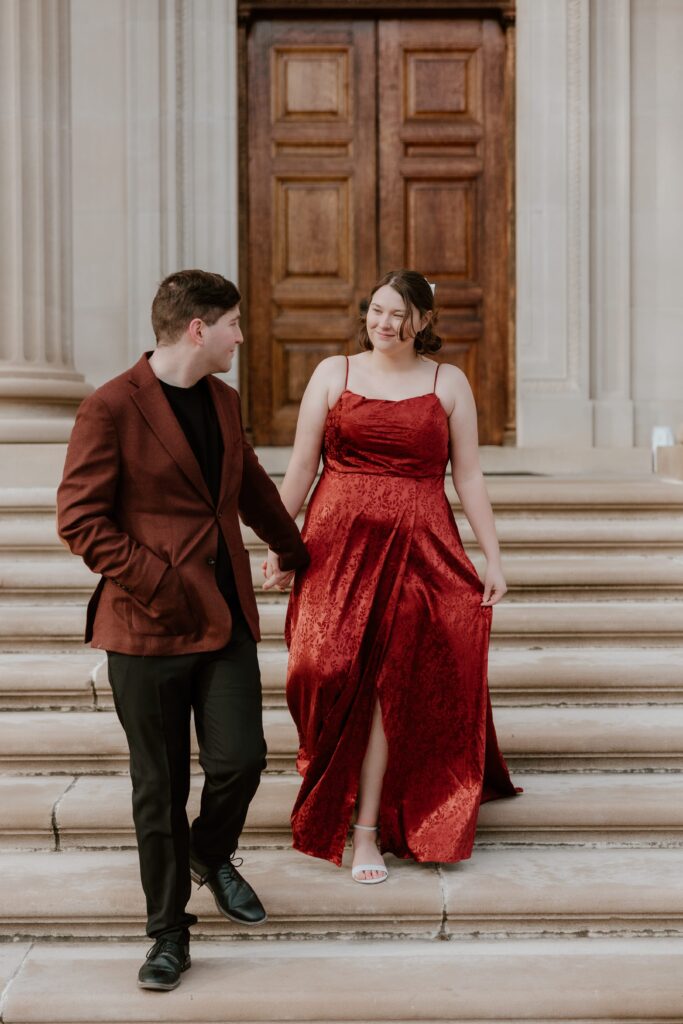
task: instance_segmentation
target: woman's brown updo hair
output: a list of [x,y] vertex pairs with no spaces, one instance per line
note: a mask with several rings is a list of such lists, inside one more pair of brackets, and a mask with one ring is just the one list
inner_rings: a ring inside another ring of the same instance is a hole
[[[414,336],[414,350],[419,354],[429,354],[438,351],[442,344],[441,338],[433,332],[438,318],[438,311],[435,307],[432,289],[424,276],[414,270],[400,269],[386,274],[373,287],[370,294],[370,302],[377,291],[385,285],[391,286],[404,300],[406,312],[400,327],[399,336],[403,341],[405,325],[410,321],[414,307],[421,318],[429,313],[433,314],[425,327]],[[359,346],[365,350],[372,350],[373,346],[368,335],[366,320],[366,312],[361,317],[361,323],[358,336]]]

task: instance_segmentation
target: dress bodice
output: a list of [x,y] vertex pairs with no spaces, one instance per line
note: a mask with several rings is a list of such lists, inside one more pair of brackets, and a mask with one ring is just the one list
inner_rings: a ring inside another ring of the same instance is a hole
[[419,477],[443,477],[449,457],[449,437],[447,417],[435,392],[397,401],[370,399],[345,389],[338,401],[328,414],[324,437],[323,454],[325,469],[338,472]]

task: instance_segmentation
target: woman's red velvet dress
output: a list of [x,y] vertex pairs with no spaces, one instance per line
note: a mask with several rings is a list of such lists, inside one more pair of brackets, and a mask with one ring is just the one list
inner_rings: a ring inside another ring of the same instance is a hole
[[307,509],[303,536],[310,554],[310,567],[297,575],[288,610],[286,636],[290,652],[287,685],[287,700],[299,733],[298,769],[304,779],[291,815],[295,849],[340,864],[357,795],[361,765],[366,750],[375,699],[379,699],[388,747],[388,762],[381,795],[379,844],[382,851],[418,861],[455,862],[471,856],[480,802],[516,793],[496,740],[487,685],[487,659],[492,610],[480,605],[483,586],[463,548],[443,484],[449,453],[448,419],[435,392],[400,401],[368,399],[346,390],[328,416],[323,446],[324,469]]

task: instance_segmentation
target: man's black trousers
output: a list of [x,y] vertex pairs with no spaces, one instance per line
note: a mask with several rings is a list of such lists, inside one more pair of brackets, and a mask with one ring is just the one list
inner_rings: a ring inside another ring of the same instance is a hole
[[[189,852],[208,867],[224,863],[236,849],[250,802],[258,787],[266,752],[262,721],[261,685],[255,643],[240,614],[234,617],[233,636],[224,649],[207,653],[167,656],[137,656],[108,652],[108,668],[116,710],[128,738],[133,796],[133,813],[140,861],[141,879],[147,902],[147,934],[154,938],[184,930],[197,920],[185,910],[191,891]],[[190,713],[193,708],[200,763],[205,775],[200,812],[189,829],[186,808],[190,784]]]

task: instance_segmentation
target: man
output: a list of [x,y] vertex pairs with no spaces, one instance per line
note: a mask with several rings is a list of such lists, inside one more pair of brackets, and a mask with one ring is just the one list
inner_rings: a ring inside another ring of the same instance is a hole
[[[256,644],[260,636],[248,554],[243,545],[237,513],[280,556],[279,568],[263,586],[284,586],[309,559],[298,530],[243,434],[238,393],[211,374],[229,371],[236,347],[242,343],[238,289],[222,276],[191,269],[170,275],[159,287],[151,309],[157,348],[82,402],[73,431],[57,500],[59,536],[102,578],[89,604],[85,640],[106,651],[116,710],[128,739],[141,879],[147,902],[147,932],[155,941],[137,977],[141,988],[174,989],[190,964],[188,928],[198,919],[185,911],[193,879],[209,887],[222,914],[244,925],[256,925],[267,919],[263,906],[232,860],[266,758]],[[194,710],[200,762],[205,774],[200,813],[189,829],[185,808],[190,786],[190,709]]]

